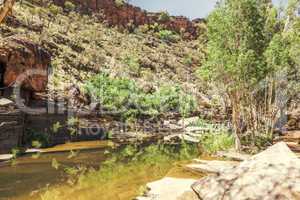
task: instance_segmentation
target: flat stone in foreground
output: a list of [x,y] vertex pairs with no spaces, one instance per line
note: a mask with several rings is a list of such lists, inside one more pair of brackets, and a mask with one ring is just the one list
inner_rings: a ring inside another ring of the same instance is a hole
[[300,161],[297,157],[288,147],[285,143],[281,142],[258,154],[244,161],[238,166],[219,175],[213,175],[203,178],[191,186],[194,190],[202,199],[209,200],[249,200],[247,199],[256,200],[300,200]]
[[12,159],[13,157],[13,155],[11,154],[3,154],[1,155],[0,156],[0,162],[3,161],[7,161]]
[[197,200],[198,198],[193,191],[192,192],[191,185],[197,180],[193,179],[183,179],[166,177],[160,180],[150,183],[147,184],[148,189],[149,187],[149,192],[143,197],[138,197],[137,200]]

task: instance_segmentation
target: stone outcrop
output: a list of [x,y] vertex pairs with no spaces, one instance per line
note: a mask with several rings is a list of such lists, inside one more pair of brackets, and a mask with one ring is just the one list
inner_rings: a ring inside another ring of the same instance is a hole
[[198,198],[192,191],[190,186],[196,181],[193,179],[183,179],[166,177],[162,179],[151,183],[147,183],[147,187],[150,191],[143,196],[136,198],[138,200],[191,200],[198,200]]
[[[135,27],[142,25],[149,24],[147,25],[158,23],[165,26],[167,30],[168,29],[174,31],[178,33],[183,33],[184,38],[189,39],[193,39],[198,36],[197,27],[197,23],[202,21],[201,19],[197,19],[192,21],[185,17],[181,16],[172,16],[168,19],[160,19],[160,13],[153,13],[147,12],[138,7],[133,6],[129,4],[125,3],[119,6],[116,4],[114,0],[70,0],[81,10],[87,12],[102,12],[103,16],[102,20],[106,22],[109,26],[117,26],[121,27],[128,28],[133,25]],[[54,0],[55,3],[60,6],[64,6],[65,0]]]
[[258,154],[242,162],[241,164],[234,168],[230,168],[220,174],[205,177],[191,186],[201,199],[212,200],[232,200],[236,199],[243,200],[249,199],[258,200],[274,200],[276,199],[281,200],[285,199],[294,200],[300,199],[300,161],[294,153],[290,151],[290,150],[285,143],[281,142]]
[[288,131],[295,130],[300,130],[300,108],[296,109],[295,109],[287,114],[287,119],[288,121],[284,128],[288,130]]
[[[50,55],[38,45],[26,39],[15,37],[9,37],[0,39],[0,58],[1,80],[2,87],[5,86],[10,86],[15,83],[15,82],[20,75],[24,75],[25,72],[29,70],[36,70],[37,73],[25,79],[24,84],[21,86],[31,91],[40,92],[45,91],[47,84],[47,74],[48,68],[50,64]],[[39,73],[43,71],[45,73]]]

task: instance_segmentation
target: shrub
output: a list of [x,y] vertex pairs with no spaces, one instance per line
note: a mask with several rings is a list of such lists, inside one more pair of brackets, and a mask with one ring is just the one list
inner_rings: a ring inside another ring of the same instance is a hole
[[158,37],[163,40],[167,42],[175,42],[179,40],[178,34],[177,36],[174,32],[173,32],[169,30],[160,30],[158,33]]
[[163,23],[169,21],[170,20],[170,16],[168,12],[164,11],[165,12],[161,12],[159,16],[158,20]]
[[64,10],[60,7],[53,4],[52,4],[49,6],[49,10],[51,14],[55,16],[62,13],[63,11]]
[[147,33],[150,29],[151,27],[147,24],[143,24],[145,25],[140,25],[138,28],[138,30],[142,33]]
[[75,10],[76,6],[71,2],[69,1],[67,1],[64,3],[64,7],[65,11],[70,12]]
[[234,147],[234,137],[230,134],[226,132],[221,132],[219,133],[213,133],[203,134],[200,139],[203,150],[207,153],[212,154],[222,150],[227,150]]
[[30,129],[26,129],[25,132],[26,133],[24,139],[24,143],[29,146],[32,147],[36,148],[47,147],[49,146],[50,136],[48,134],[36,132],[35,130]]
[[125,0],[115,0],[115,4],[117,7],[121,7],[126,3]]
[[192,66],[193,62],[193,57],[190,55],[186,55],[183,61],[184,64],[188,66]]
[[125,78],[111,78],[105,74],[98,74],[85,84],[85,88],[86,92],[100,102],[103,108],[109,111],[121,114],[123,119],[136,118],[146,116],[154,118],[163,113],[170,112],[179,112],[183,115],[187,115],[195,110],[196,106],[196,100],[190,95],[185,94],[178,86],[163,85],[155,92],[147,94],[132,81]]
[[140,70],[139,57],[135,55],[126,55],[123,59],[124,64],[128,67],[130,74],[132,74],[138,76],[140,75]]
[[113,112],[123,113],[127,111],[127,107],[130,109],[134,109],[134,99],[136,95],[140,93],[139,89],[137,87],[134,82],[124,78],[116,78],[114,79],[105,74],[98,74],[88,82],[85,87],[86,91],[102,104],[108,111]]

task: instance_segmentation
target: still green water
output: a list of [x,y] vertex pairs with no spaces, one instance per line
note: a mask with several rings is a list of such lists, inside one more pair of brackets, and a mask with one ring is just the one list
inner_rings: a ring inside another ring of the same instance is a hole
[[14,199],[23,196],[29,196],[38,190],[45,187],[49,184],[52,185],[60,183],[65,181],[66,175],[63,170],[57,170],[53,168],[51,164],[53,159],[55,159],[60,163],[64,165],[71,166],[76,166],[81,164],[87,166],[91,166],[95,168],[99,168],[100,164],[105,158],[104,153],[104,148],[89,150],[80,150],[78,154],[74,157],[70,159],[70,152],[50,153],[45,153],[41,154],[37,159],[30,155],[23,156],[17,159],[15,165],[10,162],[4,163],[0,163],[0,200]]
[[[156,151],[150,152],[142,158],[149,158],[152,164],[141,162],[121,162],[114,167],[113,171],[107,167],[105,173],[96,171],[88,174],[81,180],[81,184],[71,185],[68,182],[67,176],[62,167],[55,169],[52,165],[53,158],[62,166],[69,167],[82,165],[96,169],[102,168],[103,162],[109,159],[105,151],[111,147],[108,142],[90,142],[72,143],[47,149],[37,158],[31,155],[24,156],[17,159],[15,165],[11,163],[0,163],[0,200],[69,200],[95,200],[125,200],[132,199],[141,194],[141,189],[148,183],[162,178],[166,176],[182,178],[193,178],[198,179],[204,175],[188,171],[184,166],[190,161],[171,159]],[[116,154],[121,155],[125,152],[118,149]],[[74,149],[73,153],[65,150]],[[150,146],[148,149],[156,150]],[[104,178],[108,175],[109,178]]]

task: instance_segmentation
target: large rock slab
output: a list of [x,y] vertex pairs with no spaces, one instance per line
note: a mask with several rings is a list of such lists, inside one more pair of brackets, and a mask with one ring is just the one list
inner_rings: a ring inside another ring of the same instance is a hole
[[[50,54],[42,48],[37,44],[24,38],[16,37],[8,37],[0,39],[0,67],[1,73],[4,73],[3,81],[5,86],[10,86],[15,83],[15,82],[20,75],[24,75],[25,72],[31,70],[36,70],[37,73],[27,78],[22,86],[27,89],[32,91],[41,92],[45,91],[47,84],[48,79],[47,74],[48,68],[50,64]],[[43,71],[45,73],[39,73]]]
[[217,151],[217,156],[220,157],[221,157],[235,161],[243,161],[249,159],[251,156],[247,154],[243,154],[235,151],[219,151],[218,153]]
[[13,155],[11,154],[0,154],[0,162],[7,161],[13,159]]
[[244,200],[248,199],[257,200],[267,200],[284,199],[295,200],[300,199],[300,161],[297,157],[288,147],[285,143],[281,142],[271,147],[265,151],[250,158],[244,161],[237,167],[218,175],[213,175],[203,178],[191,186],[194,190],[202,199],[209,200]]
[[238,162],[230,161],[225,161],[211,160],[213,161],[201,160],[196,159],[193,161],[197,163],[187,165],[186,167],[191,170],[199,172],[208,173],[212,173],[219,174],[231,169],[235,167],[239,164]]
[[196,181],[193,179],[183,179],[166,177],[158,181],[153,182],[147,184],[147,188],[149,188],[149,192],[144,196],[142,197],[138,197],[137,200],[154,200],[152,199],[159,200],[197,200],[198,198],[193,192],[191,188],[191,185]]

